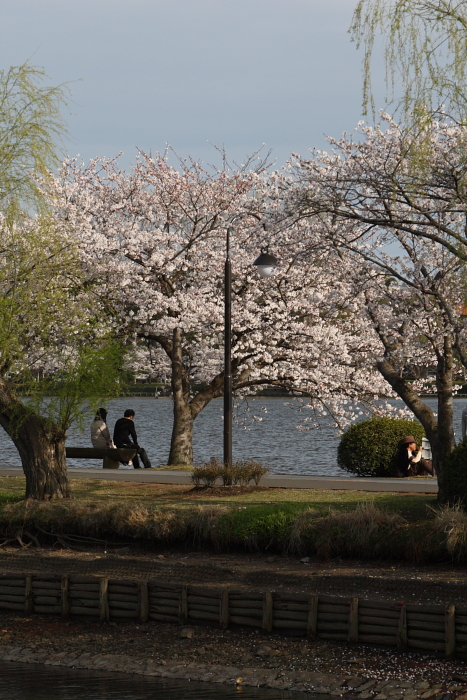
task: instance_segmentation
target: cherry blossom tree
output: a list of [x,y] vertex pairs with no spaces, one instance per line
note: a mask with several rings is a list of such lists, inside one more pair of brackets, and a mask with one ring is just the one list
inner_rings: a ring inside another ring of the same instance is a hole
[[[353,318],[368,332],[370,328],[380,345],[371,362],[420,421],[431,443],[440,487],[439,499],[443,501],[443,462],[454,446],[452,394],[454,374],[463,379],[467,362],[464,310],[467,290],[464,262],[466,258],[464,172],[463,148],[465,133],[463,128],[444,122],[433,122],[425,138],[426,150],[416,169],[404,130],[388,119],[389,129],[385,132],[364,127],[357,138],[330,139],[332,153],[316,152],[311,159],[298,159],[295,163],[295,183],[290,189],[284,208],[288,214],[320,221],[322,242],[332,259],[343,260],[338,273],[344,274],[353,290],[351,300],[360,299],[360,309]],[[439,400],[437,417],[422,398],[421,393],[432,390]]]
[[[304,220],[291,228],[278,226],[265,232],[265,220],[279,210],[284,183],[282,173],[266,174],[264,167],[252,168],[250,162],[238,169],[207,170],[193,161],[182,161],[177,169],[169,166],[166,156],[140,154],[130,174],[119,170],[117,161],[96,159],[86,167],[73,161],[66,162],[55,186],[55,205],[64,227],[73,232],[83,263],[101,279],[101,289],[120,309],[118,323],[141,348],[141,342],[150,347],[171,380],[174,414],[169,464],[192,464],[192,424],[206,404],[223,393],[223,271],[227,226],[234,226],[231,254],[233,270],[233,388],[236,393],[248,392],[263,384],[284,387],[309,399],[312,410],[329,412],[340,425],[353,415],[347,402],[359,400],[369,405],[382,395],[393,395],[389,385],[363,360],[368,351],[368,341],[348,327],[343,330],[332,316],[330,300],[341,296],[340,283],[322,259],[310,261],[300,257],[303,241],[317,234],[315,224]],[[252,264],[262,246],[269,245],[281,263],[274,278],[260,280]],[[195,378],[203,387],[194,392],[191,385]]]

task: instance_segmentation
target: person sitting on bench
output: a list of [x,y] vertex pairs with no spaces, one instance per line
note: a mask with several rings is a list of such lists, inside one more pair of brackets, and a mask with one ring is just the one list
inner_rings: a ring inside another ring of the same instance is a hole
[[106,425],[107,411],[103,408],[99,408],[91,425],[91,441],[94,448],[112,448],[114,447],[107,424]]
[[134,424],[135,411],[131,409],[127,409],[124,413],[124,417],[117,420],[114,429],[113,439],[117,448],[130,447],[137,448],[137,453],[133,458],[132,462],[135,469],[141,468],[138,455],[140,456],[145,468],[151,468],[151,463],[145,450],[138,445],[137,436]]
[[428,475],[434,476],[435,472],[431,460],[426,459],[422,459],[422,445],[417,450],[414,436],[408,436],[403,439],[397,458],[397,476],[402,477]]

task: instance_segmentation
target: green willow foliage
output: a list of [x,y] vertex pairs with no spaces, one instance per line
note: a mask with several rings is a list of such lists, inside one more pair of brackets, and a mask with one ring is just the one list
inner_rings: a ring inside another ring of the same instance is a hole
[[[387,98],[396,105],[406,121],[420,123],[443,105],[448,113],[463,123],[467,122],[467,94],[466,90],[467,62],[467,3],[463,0],[358,0],[349,32],[359,47],[363,45],[364,50],[363,67],[363,105],[365,114],[371,111],[375,116],[375,107],[371,81],[371,66],[376,41],[382,39],[385,57]],[[396,94],[401,85],[402,95]]]
[[14,217],[20,208],[43,208],[44,200],[38,184],[38,178],[47,179],[51,170],[59,163],[59,146],[67,133],[65,122],[61,114],[61,108],[65,105],[68,91],[65,85],[56,86],[42,85],[47,77],[43,69],[26,63],[20,66],[14,66],[5,71],[0,71],[0,210]]
[[347,471],[361,476],[394,477],[396,469],[395,459],[402,440],[405,436],[413,435],[419,445],[425,434],[419,421],[384,417],[374,417],[370,419],[354,424],[344,433],[338,447],[338,465]]

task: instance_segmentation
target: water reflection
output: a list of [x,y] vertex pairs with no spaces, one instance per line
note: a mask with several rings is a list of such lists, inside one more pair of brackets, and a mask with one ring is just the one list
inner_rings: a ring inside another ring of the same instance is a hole
[[[38,665],[0,662],[0,700],[220,700],[258,700],[290,700],[290,691],[280,691],[194,682],[183,682],[120,674],[45,667]],[[307,693],[300,693],[302,700],[310,700],[313,696]]]

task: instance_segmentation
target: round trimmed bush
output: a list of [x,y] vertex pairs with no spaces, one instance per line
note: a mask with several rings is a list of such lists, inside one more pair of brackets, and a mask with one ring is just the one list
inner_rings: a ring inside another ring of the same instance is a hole
[[452,452],[447,457],[444,462],[442,480],[442,497],[443,503],[452,505],[461,504],[464,508],[467,504],[467,438],[463,442],[456,446]]
[[419,445],[422,439],[426,435],[422,426],[417,420],[400,419],[385,417],[372,417],[371,419],[354,424],[343,434],[338,447],[338,465],[347,471],[360,476],[391,477],[395,476],[397,471],[396,458],[403,438],[412,434]]

